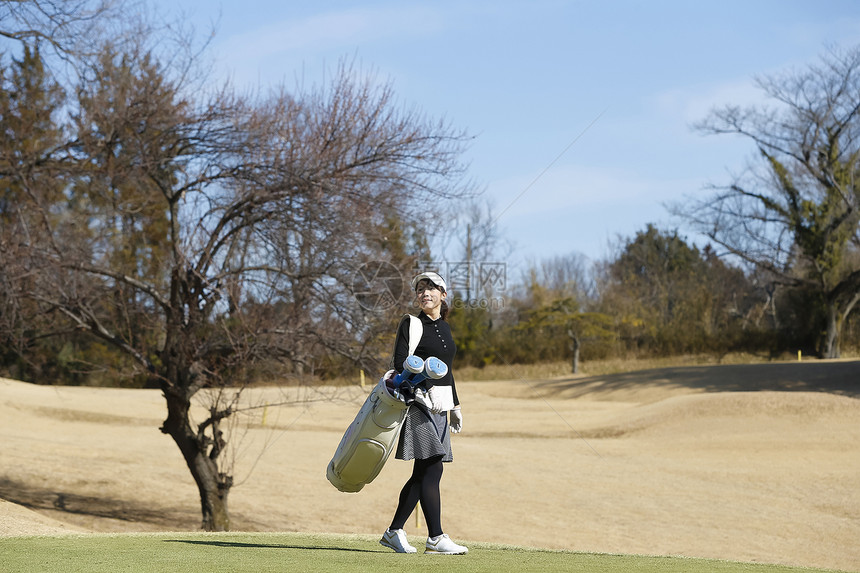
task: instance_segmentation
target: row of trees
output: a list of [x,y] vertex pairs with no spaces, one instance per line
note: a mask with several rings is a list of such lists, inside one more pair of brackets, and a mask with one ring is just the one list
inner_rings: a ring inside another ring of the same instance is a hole
[[[676,232],[649,227],[624,240],[613,260],[592,263],[577,254],[549,259],[534,265],[499,307],[456,299],[450,319],[458,336],[458,363],[479,366],[494,363],[529,363],[567,359],[575,372],[580,359],[628,358],[698,354],[709,354],[718,358],[730,352],[757,353],[772,357],[799,350],[814,356],[826,332],[826,313],[818,298],[802,285],[786,285],[766,273],[729,265],[709,245],[699,250]],[[843,330],[842,343],[853,348],[860,346],[855,321],[849,320]]]

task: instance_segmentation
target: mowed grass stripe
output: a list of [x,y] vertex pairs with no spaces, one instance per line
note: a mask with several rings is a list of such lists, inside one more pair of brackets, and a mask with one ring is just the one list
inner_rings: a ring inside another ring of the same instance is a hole
[[[315,572],[386,572],[455,570],[459,573],[499,572],[557,572],[624,573],[632,571],[644,573],[711,573],[732,572],[777,573],[827,571],[818,569],[688,558],[598,554],[545,550],[480,543],[469,543],[470,551],[466,556],[425,555],[421,552],[410,555],[396,554],[378,544],[375,536],[280,533],[159,533],[155,534],[99,534],[5,538],[0,541],[0,568],[5,573],[40,573],[51,572],[78,573],[158,572],[209,573],[219,571],[259,573],[292,571]],[[423,540],[416,537],[409,540],[422,552]]]

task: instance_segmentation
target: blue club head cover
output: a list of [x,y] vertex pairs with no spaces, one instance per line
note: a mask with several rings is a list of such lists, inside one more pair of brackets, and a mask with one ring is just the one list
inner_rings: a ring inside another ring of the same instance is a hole
[[448,366],[441,360],[435,357],[430,357],[425,362],[424,372],[427,378],[434,379],[439,379],[445,376],[448,371]]

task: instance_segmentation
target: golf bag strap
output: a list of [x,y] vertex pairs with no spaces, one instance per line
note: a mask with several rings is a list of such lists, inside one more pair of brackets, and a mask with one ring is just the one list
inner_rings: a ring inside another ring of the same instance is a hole
[[[407,334],[408,351],[407,355],[411,355],[415,352],[423,334],[423,325],[420,319],[413,315],[407,313],[403,315],[399,324],[398,331],[402,325],[404,320],[409,320],[409,326]],[[394,356],[396,352],[396,339],[395,341],[395,348],[390,360],[389,367],[393,369],[396,368],[394,364]]]
[[423,334],[423,324],[419,318],[411,314],[409,316],[410,321],[409,330],[409,338],[408,342],[409,346],[409,355],[414,354]]

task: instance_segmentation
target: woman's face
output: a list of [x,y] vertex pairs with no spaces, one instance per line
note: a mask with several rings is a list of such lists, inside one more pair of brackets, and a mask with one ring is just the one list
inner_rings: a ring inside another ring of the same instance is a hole
[[440,311],[442,301],[446,299],[446,294],[427,279],[422,279],[416,287],[416,299],[420,308],[427,314],[431,316],[438,314]]

